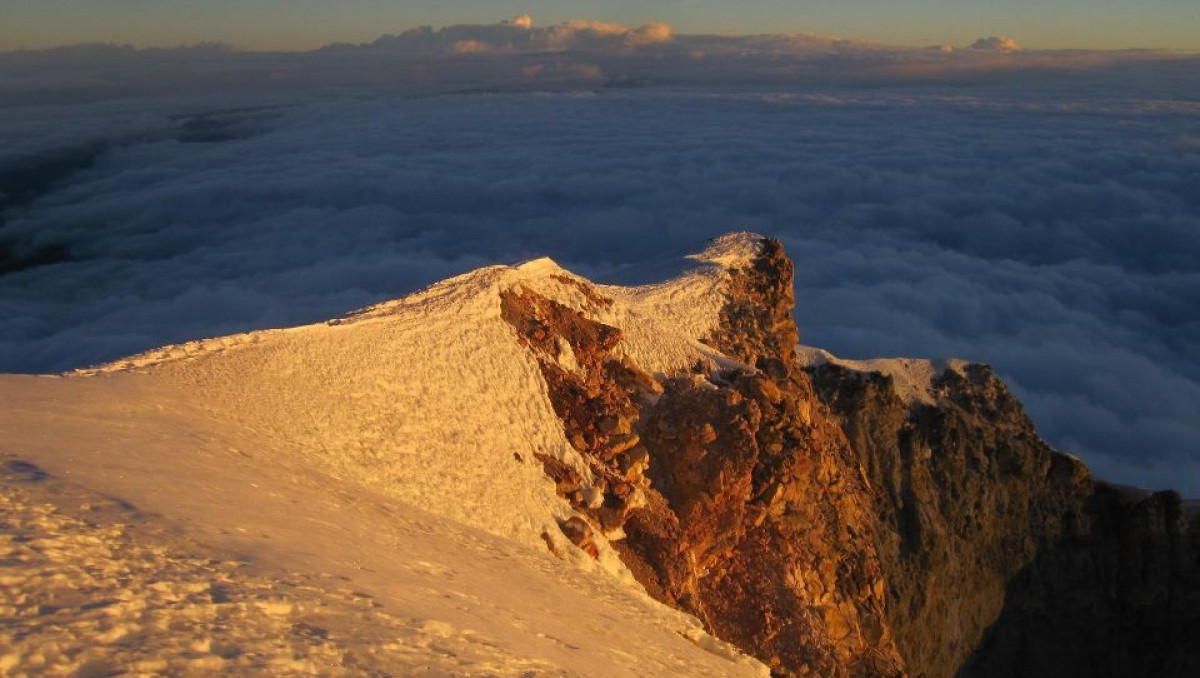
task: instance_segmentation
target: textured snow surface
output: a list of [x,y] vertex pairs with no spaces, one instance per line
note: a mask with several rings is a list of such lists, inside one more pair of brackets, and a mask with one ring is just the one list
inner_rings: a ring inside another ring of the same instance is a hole
[[[25,629],[0,661],[14,673],[69,674],[89,662],[88,646],[125,643],[132,656],[148,652],[169,662],[172,671],[261,669],[277,656],[280,670],[308,671],[306,661],[415,675],[763,675],[765,669],[704,635],[697,621],[656,603],[643,593],[605,542],[596,563],[565,541],[555,522],[572,514],[532,455],[545,452],[583,468],[551,407],[538,367],[500,316],[499,291],[519,286],[548,296],[625,331],[621,349],[651,371],[674,372],[713,352],[698,341],[716,325],[729,266],[743,262],[757,250],[756,237],[744,234],[721,240],[698,259],[698,268],[674,281],[638,288],[597,288],[616,303],[596,304],[570,274],[547,259],[482,269],[328,323],[206,340],[173,346],[62,377],[0,376],[0,464],[34,464],[46,478],[28,482],[4,500],[6,577],[18,577],[26,598],[1,602],[0,616]],[[118,499],[135,508],[106,526],[57,506],[44,488],[53,483]],[[37,615],[44,581],[77,593],[55,613],[79,623],[69,627]],[[135,592],[133,608],[106,616],[87,606],[126,587]],[[228,575],[236,591],[217,595],[201,587],[244,561],[257,578]],[[335,580],[375,602],[364,610],[326,584]],[[325,628],[316,638],[292,637],[296,623]],[[180,635],[211,639],[208,647],[181,644]],[[168,594],[153,594],[155,581],[167,581]],[[304,620],[324,609],[331,620]],[[550,555],[547,538],[568,561]],[[366,642],[373,650],[346,650]]]
[[935,397],[932,391],[932,380],[950,369],[961,373],[969,362],[959,359],[934,360],[907,358],[856,360],[841,359],[822,349],[801,345],[797,349],[798,358],[804,367],[813,367],[825,364],[834,364],[856,372],[880,373],[891,377],[894,389],[903,402],[910,406],[916,403],[935,405]]

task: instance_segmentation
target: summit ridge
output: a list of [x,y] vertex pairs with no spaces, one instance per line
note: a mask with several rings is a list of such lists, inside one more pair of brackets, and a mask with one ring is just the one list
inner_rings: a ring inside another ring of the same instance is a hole
[[[801,342],[793,316],[793,265],[779,241],[739,232],[717,239],[677,278],[634,288],[595,284],[546,258],[483,268],[324,323],[194,341],[56,377],[0,376],[0,482],[6,489],[6,592],[0,615],[0,665],[13,676],[115,670],[111,657],[170,672],[251,674],[273,668],[331,673],[629,676],[723,675],[867,677],[1196,675],[1200,670],[1200,520],[1175,492],[1131,492],[1094,478],[1079,460],[1046,446],[1008,388],[988,367],[955,360],[843,360]],[[177,579],[146,594],[116,591],[124,571],[131,577]],[[191,646],[156,631],[165,622],[206,638]],[[46,585],[67,569],[80,584]],[[109,535],[102,555],[88,530]],[[148,552],[162,567],[144,568]]]

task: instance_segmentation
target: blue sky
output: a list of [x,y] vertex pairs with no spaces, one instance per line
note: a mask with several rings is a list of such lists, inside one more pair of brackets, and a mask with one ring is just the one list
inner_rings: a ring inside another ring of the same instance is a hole
[[1030,48],[1125,48],[1134,47],[1200,50],[1200,3],[1195,0],[858,0],[758,0],[751,5],[718,0],[661,0],[651,3],[638,0],[367,0],[0,0],[0,49],[37,48],[84,42],[119,42],[145,46],[167,46],[204,41],[220,41],[251,49],[304,49],[338,41],[360,42],[415,26],[460,23],[490,23],[526,12],[540,25],[581,18],[636,24],[659,20],[684,33],[814,32],[900,45],[967,43],[987,35],[1009,35]]

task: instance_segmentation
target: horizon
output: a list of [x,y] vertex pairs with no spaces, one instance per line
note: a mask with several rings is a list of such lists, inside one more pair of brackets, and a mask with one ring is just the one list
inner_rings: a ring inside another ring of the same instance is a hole
[[772,0],[750,19],[708,0],[670,2],[650,10],[614,0],[590,3],[506,3],[464,11],[427,2],[383,3],[372,0],[351,0],[335,10],[308,2],[284,6],[281,0],[252,0],[228,8],[223,0],[210,3],[213,11],[196,10],[190,4],[171,0],[153,8],[138,7],[133,19],[119,10],[130,2],[118,0],[106,12],[78,0],[62,0],[9,10],[0,34],[0,52],[37,51],[91,44],[127,45],[139,49],[167,49],[215,43],[240,52],[305,52],[337,44],[360,44],[415,28],[492,25],[513,17],[530,16],[536,28],[580,21],[637,26],[662,23],[679,36],[815,35],[883,46],[910,48],[950,45],[962,47],[991,36],[1012,37],[1027,50],[1148,51],[1200,52],[1200,6],[1186,6],[1182,0],[1161,0],[1111,7],[1102,16],[1087,15],[1086,27],[1073,18],[1084,9],[1078,0],[1056,0],[1023,17],[1019,9],[974,12],[976,1],[956,11],[937,13],[941,0],[918,0],[916,12],[892,7],[874,0],[859,8],[826,8],[832,11],[817,13],[811,8],[786,8]]

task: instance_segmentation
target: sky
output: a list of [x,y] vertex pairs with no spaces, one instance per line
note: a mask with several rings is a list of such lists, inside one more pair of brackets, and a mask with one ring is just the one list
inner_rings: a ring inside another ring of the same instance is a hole
[[1008,35],[1031,49],[1115,49],[1136,48],[1200,50],[1200,4],[1194,0],[910,0],[757,0],[753,3],[731,3],[726,0],[662,0],[648,4],[639,0],[500,0],[3,0],[0,4],[0,49],[35,49],[90,42],[128,43],[143,47],[219,41],[244,49],[309,49],[335,42],[365,42],[415,26],[487,22],[529,13],[540,26],[581,18],[635,25],[650,22],[665,22],[681,33],[756,33],[809,32],[895,45],[969,44],[982,36]]

